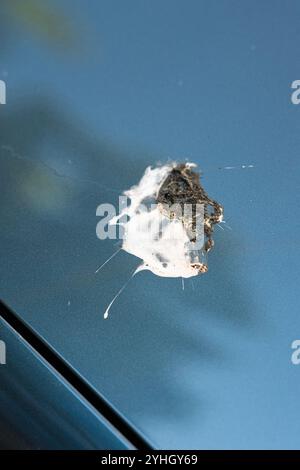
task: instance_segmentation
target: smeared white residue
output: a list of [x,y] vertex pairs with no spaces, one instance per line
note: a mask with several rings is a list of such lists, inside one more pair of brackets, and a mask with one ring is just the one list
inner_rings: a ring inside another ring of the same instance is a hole
[[[122,249],[142,260],[140,265],[112,299],[104,313],[104,319],[108,318],[110,309],[115,301],[125,289],[132,278],[141,270],[149,270],[157,276],[168,277],[178,277],[182,279],[182,287],[184,291],[184,279],[199,275],[199,268],[204,249],[204,236],[199,243],[192,242],[193,246],[191,249],[191,241],[187,228],[180,218],[167,216],[157,202],[158,195],[162,185],[177,163],[173,162],[156,168],[148,167],[138,184],[125,191],[124,195],[130,198],[130,204],[123,208],[118,215],[109,220],[109,224],[119,225],[123,230],[122,247],[105,261],[96,271],[97,272],[101,269]],[[194,163],[185,163],[186,167],[191,168],[196,167]]]
[[[123,193],[130,198],[131,202],[130,206],[123,209],[120,213],[109,222],[111,224],[117,224],[123,227],[124,231],[122,249],[139,258],[143,261],[142,265],[143,269],[149,270],[158,276],[167,277],[181,277],[186,278],[198,275],[200,271],[191,264],[190,251],[190,239],[185,227],[180,220],[174,219],[164,216],[157,204],[147,210],[141,210],[144,201],[151,199],[156,200],[160,188],[165,179],[171,171],[176,165],[176,162],[155,168],[148,167],[139,183]],[[186,163],[190,168],[197,165],[190,163]],[[127,220],[123,222],[125,215]]]

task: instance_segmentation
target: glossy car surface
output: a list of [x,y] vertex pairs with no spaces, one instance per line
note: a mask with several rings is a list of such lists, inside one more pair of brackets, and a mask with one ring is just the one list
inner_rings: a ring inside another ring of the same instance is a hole
[[[0,106],[0,295],[3,300],[89,383],[109,403],[119,411],[139,434],[159,448],[299,448],[300,417],[297,409],[300,381],[300,366],[293,365],[291,343],[299,337],[299,181],[300,107],[291,103],[291,83],[300,77],[298,62],[300,34],[299,26],[300,2],[266,1],[137,1],[80,0],[12,2],[0,3],[2,52],[0,74],[7,87],[7,104]],[[118,203],[118,195],[139,180],[146,166],[170,159],[195,161],[203,171],[203,184],[210,195],[224,205],[226,225],[216,229],[214,250],[209,257],[209,272],[182,287],[181,279],[163,279],[146,272],[138,273],[114,305],[107,321],[102,315],[113,297],[140,261],[122,251],[96,275],[94,270],[117,249],[116,241],[96,238],[97,208],[100,203]],[[22,387],[22,394],[32,385],[43,398],[36,397],[40,412],[50,414],[52,405],[38,377],[45,375],[61,393],[69,431],[64,434],[61,446],[96,447],[125,446],[95,415],[86,403],[81,411],[86,417],[75,416],[78,398],[64,392],[65,386],[27,350],[26,355],[26,376],[8,374],[22,347],[12,332],[0,332],[0,339],[8,338],[7,366],[0,366],[0,375]],[[34,427],[33,442],[50,447],[58,445],[54,437]],[[98,430],[91,442],[79,437],[78,421]],[[16,424],[20,418],[23,395],[17,395]],[[11,406],[12,397],[6,394],[4,408]],[[74,440],[67,434],[78,426]],[[59,411],[52,418],[54,428],[57,422]]]

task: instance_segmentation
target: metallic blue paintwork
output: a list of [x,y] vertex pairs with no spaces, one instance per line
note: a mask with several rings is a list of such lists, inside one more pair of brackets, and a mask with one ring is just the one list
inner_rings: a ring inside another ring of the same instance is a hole
[[[100,1],[42,2],[57,11],[72,33],[69,41],[54,40],[15,11],[1,9],[3,48],[0,76],[8,82],[8,104],[0,107],[0,166],[1,202],[0,248],[1,296],[143,433],[160,447],[229,448],[299,448],[300,419],[297,410],[300,369],[291,364],[291,342],[300,336],[298,281],[299,251],[299,183],[300,107],[290,104],[291,82],[300,78],[298,56],[300,7],[298,2],[264,1]],[[136,277],[113,308],[109,322],[101,317],[109,301],[137,264],[137,260],[122,252],[96,277],[93,271],[116,249],[113,242],[96,240],[96,205],[117,200],[118,192],[136,182],[147,165],[166,158],[189,158],[203,167],[205,189],[225,206],[225,216],[232,230],[217,231],[215,248],[209,259],[209,273],[181,290],[181,280],[159,279],[146,272]],[[254,164],[254,169],[219,171],[219,166]]]
[[6,346],[6,364],[0,364],[0,448],[5,449],[126,449],[131,448],[129,443],[60,376],[20,337],[9,327],[5,321],[0,320],[0,335]]

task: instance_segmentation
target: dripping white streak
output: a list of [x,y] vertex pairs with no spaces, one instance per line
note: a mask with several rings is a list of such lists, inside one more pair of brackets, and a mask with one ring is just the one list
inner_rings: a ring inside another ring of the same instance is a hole
[[95,274],[99,272],[108,262],[112,259],[120,252],[122,248],[120,248],[110,256],[103,264],[99,266],[95,272]]
[[228,170],[243,169],[247,169],[254,168],[254,165],[252,164],[247,165],[243,164],[242,165],[232,166],[227,166],[218,168],[221,170]]
[[228,225],[226,221],[225,222],[224,220],[219,223],[221,224],[225,224],[224,227],[225,227],[231,231],[232,231],[232,227]]
[[139,267],[135,269],[135,270],[130,277],[124,284],[114,297],[108,306],[105,312],[104,313],[104,319],[107,319],[108,317],[109,311],[112,305],[119,296],[124,290],[126,288],[128,284],[135,275],[136,274],[141,270],[141,269],[140,265]]

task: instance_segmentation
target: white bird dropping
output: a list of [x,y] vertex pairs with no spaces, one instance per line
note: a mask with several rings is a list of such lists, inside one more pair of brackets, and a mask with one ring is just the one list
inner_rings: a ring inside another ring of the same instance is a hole
[[138,184],[123,192],[130,200],[130,205],[123,208],[119,214],[110,220],[108,224],[115,224],[123,227],[122,249],[139,258],[142,262],[138,268],[115,296],[105,311],[104,318],[108,318],[108,313],[113,303],[125,288],[130,279],[138,272],[142,270],[149,270],[157,276],[189,278],[207,272],[206,254],[213,246],[212,236],[214,225],[221,222],[223,218],[223,209],[221,205],[209,198],[200,183],[199,174],[193,170],[197,165],[190,163],[180,163],[173,162],[156,168],[147,167],[144,174]]

